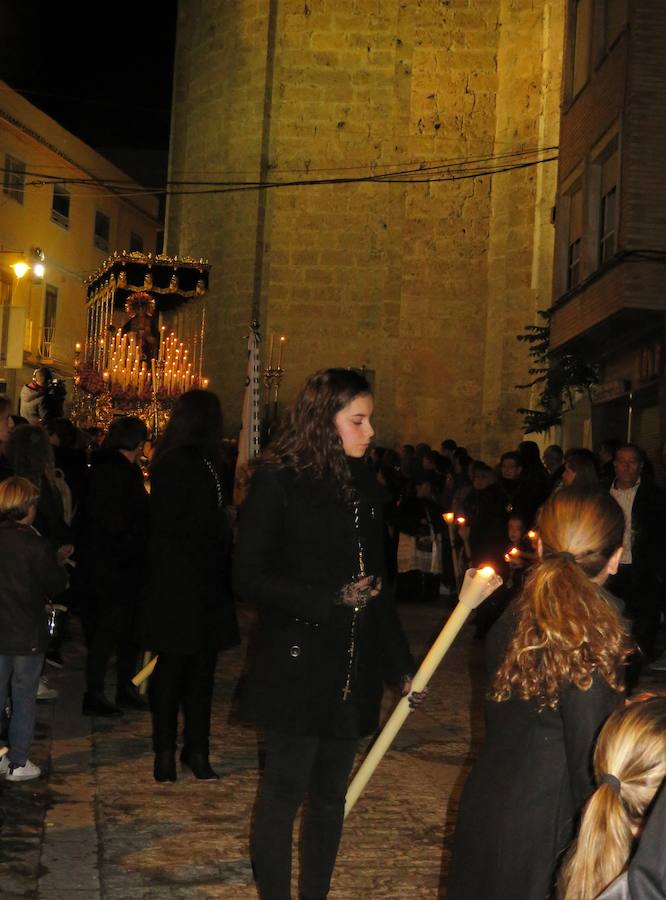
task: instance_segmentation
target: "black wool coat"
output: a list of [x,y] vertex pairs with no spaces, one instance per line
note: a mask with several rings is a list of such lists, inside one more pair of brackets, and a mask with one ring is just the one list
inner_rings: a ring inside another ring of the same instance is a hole
[[227,514],[218,494],[216,482],[201,452],[193,447],[176,447],[165,452],[150,469],[150,535],[148,553],[148,584],[143,626],[143,644],[156,652],[192,654],[206,648],[222,649],[236,645],[240,638],[230,587],[230,567],[231,531]]
[[382,590],[356,618],[350,698],[343,702],[342,695],[349,670],[353,609],[338,604],[339,590],[359,573],[359,545],[352,508],[342,500],[332,479],[318,479],[308,472],[262,467],[253,474],[246,502],[241,509],[238,538],[234,561],[234,586],[238,596],[256,605],[259,615],[241,706],[244,717],[265,728],[292,734],[349,737],[369,734],[376,728],[384,682],[395,683],[415,669],[397,614],[391,589],[387,583],[384,532],[382,513],[385,497],[374,476],[360,460],[348,460],[359,496],[359,528],[366,574],[382,577]]
[[63,568],[57,564],[56,553],[51,543],[30,528],[13,523],[1,523],[0,528],[0,655],[31,655],[45,652],[48,639],[45,605],[49,599],[62,592],[66,586],[66,576]]
[[80,536],[80,545],[77,556],[80,561],[82,577],[89,590],[108,603],[134,602],[141,594],[144,584],[145,562],[148,532],[148,496],[145,490],[142,470],[136,463],[132,463],[118,451],[100,451],[94,455]]
[[[592,756],[595,740],[606,718],[622,700],[598,675],[587,692],[568,685],[561,690],[559,708],[539,712],[535,703],[514,697],[504,703],[486,702],[486,737],[479,757],[468,778],[461,797],[448,884],[447,900],[547,900],[554,895],[553,888],[557,868],[574,835],[580,811],[594,789]],[[489,672],[495,673],[500,665],[514,625],[510,607],[488,633]]]

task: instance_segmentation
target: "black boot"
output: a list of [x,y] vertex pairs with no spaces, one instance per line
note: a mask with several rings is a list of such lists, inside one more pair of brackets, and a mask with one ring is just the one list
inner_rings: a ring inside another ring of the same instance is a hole
[[208,754],[200,751],[189,751],[184,748],[180,755],[181,763],[190,769],[197,779],[208,781],[220,779],[218,775],[211,767],[209,761]]
[[160,751],[155,753],[154,770],[154,777],[156,781],[161,783],[168,782],[176,782],[177,776],[175,757],[175,753],[171,751]]
[[83,697],[82,714],[86,716],[116,717],[124,715],[122,710],[116,706],[101,693],[91,692],[86,692]]

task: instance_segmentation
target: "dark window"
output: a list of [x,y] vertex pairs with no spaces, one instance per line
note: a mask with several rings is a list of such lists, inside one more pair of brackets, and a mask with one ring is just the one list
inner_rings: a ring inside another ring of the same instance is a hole
[[100,211],[96,211],[95,216],[94,241],[95,246],[102,250],[109,250],[110,226],[110,220],[108,216]]
[[573,288],[581,281],[581,258],[583,215],[583,194],[582,189],[578,189],[570,196],[569,229],[567,260],[567,291]]
[[6,153],[5,158],[4,185],[4,193],[23,205],[25,182],[25,163]]
[[593,14],[592,0],[573,0],[572,13],[574,28],[572,46],[572,62],[571,95],[575,97],[588,80],[590,61],[591,33]]
[[616,248],[616,187],[614,186],[601,198],[600,219],[599,261],[601,265],[614,255]]
[[51,358],[53,342],[55,338],[58,298],[58,289],[50,285],[46,285],[45,292],[43,321],[41,333],[39,351],[41,356],[45,358]]
[[144,246],[143,237],[139,234],[132,231],[130,235],[129,248],[130,252],[143,252]]
[[68,228],[69,224],[70,202],[70,195],[66,188],[59,184],[54,185],[52,204],[51,220],[64,228]]
[[618,152],[616,148],[606,158],[601,165],[601,173],[598,240],[599,241],[598,258],[599,266],[607,261],[615,254],[617,247],[617,188],[619,161]]

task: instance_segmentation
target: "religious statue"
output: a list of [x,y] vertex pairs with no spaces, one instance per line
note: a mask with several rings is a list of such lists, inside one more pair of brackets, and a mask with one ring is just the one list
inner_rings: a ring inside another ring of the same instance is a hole
[[136,343],[140,348],[140,360],[148,362],[157,356],[159,337],[154,319],[155,305],[155,298],[144,292],[137,292],[130,295],[125,304],[125,311],[129,317],[122,327],[122,333],[134,335]]

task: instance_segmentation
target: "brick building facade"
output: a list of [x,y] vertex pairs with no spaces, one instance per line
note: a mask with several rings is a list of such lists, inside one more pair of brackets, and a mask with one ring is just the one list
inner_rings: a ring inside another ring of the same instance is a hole
[[666,181],[663,162],[666,157],[666,6],[658,0],[576,0],[568,3],[557,206],[553,312],[551,342],[554,349],[582,353],[601,364],[601,381],[590,402],[583,398],[564,421],[564,443],[595,445],[607,437],[630,438],[645,448],[661,476],[661,448],[666,435],[666,398],[663,376],[664,320],[666,305]]
[[[244,339],[253,309],[258,309],[263,335],[287,335],[282,400],[289,401],[306,375],[324,365],[365,366],[375,378],[377,439],[383,443],[454,438],[489,460],[521,439],[520,418],[514,410],[529,400],[514,384],[527,380],[527,349],[514,338],[550,304],[554,229],[550,221],[556,186],[556,162],[532,163],[551,154],[535,150],[557,146],[564,9],[558,0],[499,0],[403,3],[398,0],[244,0],[240,2],[182,0],[179,11],[169,178],[175,181],[296,181],[427,170],[419,183],[349,183],[171,196],[167,211],[166,253],[205,255],[213,265],[207,310],[207,367],[224,404],[230,433],[238,428],[245,367]],[[527,159],[531,165],[487,177],[480,172],[501,167]],[[454,160],[461,179],[436,180],[438,165],[451,175]]]

